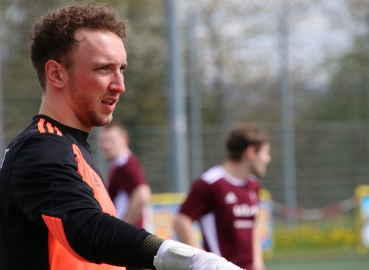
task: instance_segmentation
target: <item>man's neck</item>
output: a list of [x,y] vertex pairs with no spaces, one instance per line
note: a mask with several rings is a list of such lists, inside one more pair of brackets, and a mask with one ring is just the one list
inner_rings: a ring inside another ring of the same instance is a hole
[[42,100],[40,108],[39,113],[50,117],[55,120],[65,125],[90,133],[93,127],[86,127],[81,124],[76,117],[68,107],[68,106],[64,104],[64,100],[59,98],[54,95],[52,99],[47,95],[44,94]]
[[227,160],[222,165],[225,171],[232,177],[239,179],[245,179],[250,175],[250,171],[248,169],[246,165],[240,162],[230,161],[232,160]]
[[126,149],[121,149],[123,150],[119,152],[119,154],[113,159],[115,160],[120,157],[124,157],[128,156],[131,152],[132,151],[128,148],[124,148]]

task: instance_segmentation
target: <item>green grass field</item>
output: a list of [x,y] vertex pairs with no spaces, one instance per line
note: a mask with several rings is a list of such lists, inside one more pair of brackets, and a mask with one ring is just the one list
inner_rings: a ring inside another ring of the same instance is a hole
[[266,266],[267,270],[369,270],[369,252],[364,255],[359,255],[356,249],[350,249],[323,250],[297,251],[285,251],[275,252],[272,259],[266,260]]
[[299,221],[298,226],[292,228],[286,227],[283,221],[276,222],[274,232],[274,245],[275,249],[271,258],[266,260],[267,270],[369,270],[369,249],[365,250],[362,247],[360,255],[358,249],[361,242],[359,226],[355,217],[355,211],[348,214],[342,214],[338,216],[322,220],[303,221]]

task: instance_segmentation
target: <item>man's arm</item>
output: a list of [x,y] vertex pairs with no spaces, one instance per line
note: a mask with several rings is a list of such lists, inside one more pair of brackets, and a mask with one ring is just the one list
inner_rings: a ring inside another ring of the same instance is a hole
[[181,242],[199,249],[203,249],[199,243],[196,239],[194,231],[192,225],[192,219],[189,217],[181,213],[179,213],[176,217],[174,221],[173,227],[180,241]]
[[128,210],[126,214],[123,218],[123,220],[131,224],[135,224],[139,219],[146,204],[148,204],[151,198],[151,192],[150,188],[147,184],[144,184],[137,186],[133,191],[131,196],[129,205]]
[[265,270],[265,266],[263,258],[262,242],[261,233],[261,227],[260,218],[258,215],[255,220],[255,226],[253,230],[252,236],[253,254],[254,270]]
[[[197,270],[211,269],[224,270],[239,270],[239,268],[219,257],[174,241],[161,239],[145,231],[129,224],[103,211],[101,206],[94,196],[94,191],[84,180],[79,171],[79,164],[68,140],[56,135],[41,135],[28,139],[17,159],[13,162],[12,189],[16,202],[23,212],[31,221],[48,228],[50,233],[74,256],[80,259],[99,264],[103,263],[121,266],[150,269],[165,270],[186,270],[190,269]],[[179,265],[177,258],[182,258],[184,263]],[[79,159],[84,157],[76,155]],[[100,184],[97,188],[101,188]]]

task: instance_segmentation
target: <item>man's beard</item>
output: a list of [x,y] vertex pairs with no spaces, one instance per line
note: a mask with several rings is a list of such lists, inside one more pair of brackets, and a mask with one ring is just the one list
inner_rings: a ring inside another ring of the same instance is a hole
[[74,105],[80,107],[78,108],[80,109],[75,111],[77,117],[82,124],[86,126],[95,127],[99,127],[104,126],[111,122],[113,118],[112,114],[108,115],[110,116],[100,115],[97,111],[97,109],[92,106],[88,106],[92,101],[89,100],[82,92],[77,90],[74,83],[74,79],[73,75],[72,75],[69,87],[70,91],[71,91],[73,100],[79,101],[79,103]]
[[110,117],[105,116],[101,116],[95,111],[89,110],[88,108],[82,107],[81,106],[82,114],[83,115],[79,116],[80,119],[84,119],[84,122],[89,124],[91,126],[99,127],[104,126],[111,122],[113,118],[111,114]]

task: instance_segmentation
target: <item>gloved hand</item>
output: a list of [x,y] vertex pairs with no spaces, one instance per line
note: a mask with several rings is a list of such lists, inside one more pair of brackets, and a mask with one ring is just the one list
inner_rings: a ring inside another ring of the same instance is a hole
[[166,240],[160,247],[157,254],[154,258],[154,265],[157,270],[243,270],[232,263],[223,258],[211,253],[171,240]]

